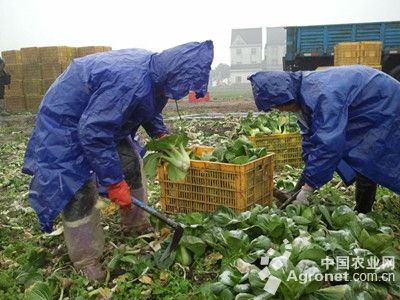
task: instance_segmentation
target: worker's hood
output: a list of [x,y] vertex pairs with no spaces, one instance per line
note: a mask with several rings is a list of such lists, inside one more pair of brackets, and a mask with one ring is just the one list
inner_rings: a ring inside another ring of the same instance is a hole
[[158,86],[163,87],[165,96],[172,99],[178,100],[186,96],[190,91],[194,91],[198,97],[202,97],[206,94],[208,86],[209,76],[213,59],[213,45],[212,41],[206,41],[201,43],[197,42],[188,43],[174,47],[153,55],[150,62],[150,72],[153,82]]
[[285,104],[293,100],[297,101],[301,82],[301,72],[295,72],[271,71],[269,72],[258,72],[248,77],[251,82],[254,97],[257,108],[261,111],[268,111],[275,106]]

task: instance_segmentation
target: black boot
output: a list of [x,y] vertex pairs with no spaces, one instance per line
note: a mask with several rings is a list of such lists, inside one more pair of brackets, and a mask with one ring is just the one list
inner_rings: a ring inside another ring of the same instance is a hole
[[371,211],[375,201],[377,186],[377,184],[360,174],[357,174],[356,183],[356,192],[355,197],[356,203],[355,210],[361,213],[365,214]]

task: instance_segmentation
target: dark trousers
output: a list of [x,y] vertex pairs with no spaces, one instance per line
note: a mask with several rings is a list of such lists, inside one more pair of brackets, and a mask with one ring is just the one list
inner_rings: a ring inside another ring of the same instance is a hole
[[[71,200],[66,206],[63,211],[65,220],[70,222],[82,219],[90,214],[97,201],[98,195],[96,183],[94,177],[84,184],[77,192]],[[116,146],[123,169],[125,179],[130,187],[131,190],[135,190],[142,187],[142,179],[140,163],[140,157],[127,141],[123,140]]]
[[355,199],[356,203],[355,210],[361,213],[367,213],[371,211],[376,198],[377,184],[369,179],[358,173],[356,177],[356,190]]
[[[370,212],[375,201],[376,196],[377,184],[372,181],[359,173],[357,173],[356,178],[356,188],[355,199],[356,203],[355,210],[361,213],[366,213]],[[305,183],[301,177],[296,185],[290,192],[292,194],[301,189],[301,188]]]

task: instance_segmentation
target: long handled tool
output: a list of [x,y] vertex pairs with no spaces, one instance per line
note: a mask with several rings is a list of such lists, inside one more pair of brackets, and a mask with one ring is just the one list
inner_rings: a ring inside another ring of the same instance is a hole
[[298,191],[297,191],[288,198],[279,208],[280,209],[284,209],[291,203],[295,200],[297,195],[298,195],[301,190],[300,188]]
[[172,252],[176,250],[182,237],[184,229],[181,225],[169,219],[158,211],[132,196],[131,195],[132,203],[135,205],[144,210],[150,214],[154,216],[163,222],[174,228],[174,233],[171,241],[166,250],[163,254],[161,258],[161,261],[163,261],[170,256]]

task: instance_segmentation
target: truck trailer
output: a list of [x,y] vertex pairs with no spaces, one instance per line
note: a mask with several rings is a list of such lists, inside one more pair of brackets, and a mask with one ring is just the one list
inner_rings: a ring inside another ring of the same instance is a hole
[[386,22],[347,24],[330,25],[308,26],[286,27],[287,41],[286,50],[286,54],[283,60],[284,70],[288,71],[307,70],[314,70],[321,66],[334,66],[334,48],[336,44],[344,42],[382,41],[382,55],[381,59],[382,71],[392,76],[400,81],[400,21],[395,22]]

